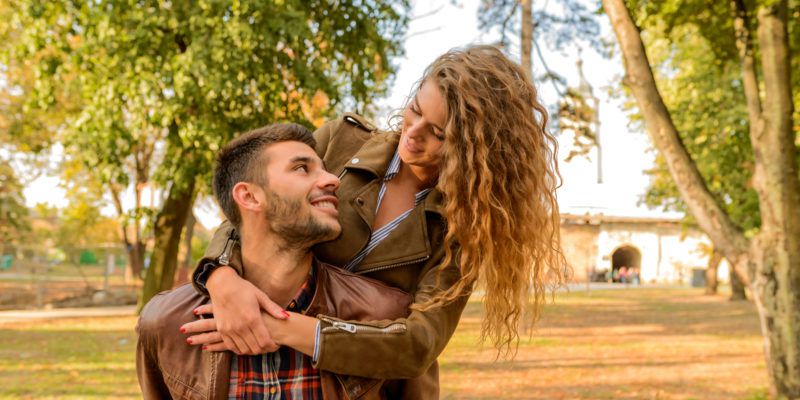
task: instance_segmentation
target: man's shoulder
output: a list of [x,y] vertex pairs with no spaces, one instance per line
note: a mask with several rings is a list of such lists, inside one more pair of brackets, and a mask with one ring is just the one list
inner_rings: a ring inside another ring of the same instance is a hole
[[144,334],[153,333],[164,330],[173,330],[176,332],[179,327],[188,322],[194,321],[197,317],[193,314],[193,310],[197,307],[207,302],[208,298],[198,293],[191,284],[186,284],[174,289],[159,293],[150,300],[141,311],[137,328],[140,334]]

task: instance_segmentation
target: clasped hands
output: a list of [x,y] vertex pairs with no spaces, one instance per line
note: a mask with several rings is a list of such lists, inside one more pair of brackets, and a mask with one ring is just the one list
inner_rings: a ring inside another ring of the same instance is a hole
[[[284,320],[290,316],[284,309],[269,299],[267,295],[248,281],[240,279],[229,279],[222,285],[218,285],[212,291],[212,286],[208,285],[209,291],[215,300],[214,304],[209,303],[195,309],[193,314],[201,316],[214,314],[212,318],[205,318],[185,324],[179,330],[187,336],[187,344],[198,345],[209,351],[231,351],[239,355],[254,355],[277,351],[279,345],[273,339],[268,328],[269,321]],[[231,268],[221,268],[213,275],[235,273]]]

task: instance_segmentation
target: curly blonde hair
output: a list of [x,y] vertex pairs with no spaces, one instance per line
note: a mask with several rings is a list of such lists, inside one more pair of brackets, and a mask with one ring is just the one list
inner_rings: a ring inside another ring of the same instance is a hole
[[426,82],[436,84],[446,102],[446,118],[442,165],[437,186],[444,196],[447,225],[446,243],[458,243],[458,251],[449,245],[441,268],[456,260],[461,272],[460,280],[425,304],[416,304],[415,308],[424,310],[443,305],[469,293],[476,283],[485,290],[484,302],[485,316],[482,324],[481,341],[489,339],[500,354],[515,354],[521,325],[532,326],[539,316],[548,289],[563,284],[569,271],[560,247],[560,219],[555,193],[560,181],[556,158],[557,142],[545,129],[548,121],[546,108],[537,101],[537,92],[524,70],[494,47],[481,45],[447,52],[434,61],[426,70],[416,89]]

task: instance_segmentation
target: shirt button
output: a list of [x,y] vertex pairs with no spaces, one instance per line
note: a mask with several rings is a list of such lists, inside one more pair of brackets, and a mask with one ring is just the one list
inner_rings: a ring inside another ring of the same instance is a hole
[[270,392],[271,394],[275,394],[277,392],[277,388],[273,386],[271,387],[270,388]]
[[359,206],[363,206],[365,202],[364,201],[363,199],[359,197],[360,198],[356,198],[356,202]]
[[360,161],[360,159],[358,158],[353,158],[351,161],[352,164],[358,164]]

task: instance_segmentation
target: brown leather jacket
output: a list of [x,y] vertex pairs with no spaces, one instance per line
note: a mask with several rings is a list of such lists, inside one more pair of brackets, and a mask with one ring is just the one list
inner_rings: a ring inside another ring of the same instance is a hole
[[[184,335],[179,332],[180,326],[197,318],[193,313],[194,308],[207,302],[208,298],[200,294],[188,284],[171,291],[163,292],[153,298],[142,310],[136,329],[139,336],[137,347],[137,372],[144,399],[227,399],[230,374],[231,352],[203,352],[199,347],[186,344]],[[339,316],[347,319],[362,320],[386,320],[406,316],[412,299],[409,294],[374,280],[355,275],[326,264],[316,263],[316,290],[306,314],[321,316]],[[320,371],[324,399],[369,399],[396,398],[394,384],[383,387],[383,380],[340,375],[325,371]]]
[[[392,383],[403,387],[404,399],[438,399],[438,368],[436,360],[453,334],[467,300],[466,296],[443,307],[424,311],[412,311],[409,316],[392,322],[405,327],[401,334],[385,335],[380,332],[388,326],[388,322],[347,321],[364,328],[353,334],[337,329],[327,320],[323,320],[317,368],[337,373],[388,379],[418,378]],[[337,192],[342,233],[338,239],[315,246],[313,250],[316,258],[334,265],[346,265],[367,243],[371,234],[381,183],[398,143],[399,135],[379,132],[368,121],[354,114],[345,115],[320,127],[314,134],[317,141],[316,151],[330,172],[340,176],[341,184]],[[412,294],[416,303],[423,303],[436,293],[452,285],[461,275],[454,262],[439,273],[439,267],[444,257],[446,228],[442,207],[442,193],[435,188],[389,236],[368,255],[354,272],[383,282]],[[241,272],[240,251],[227,240],[233,228],[227,221],[215,234],[200,265],[223,260]]]

